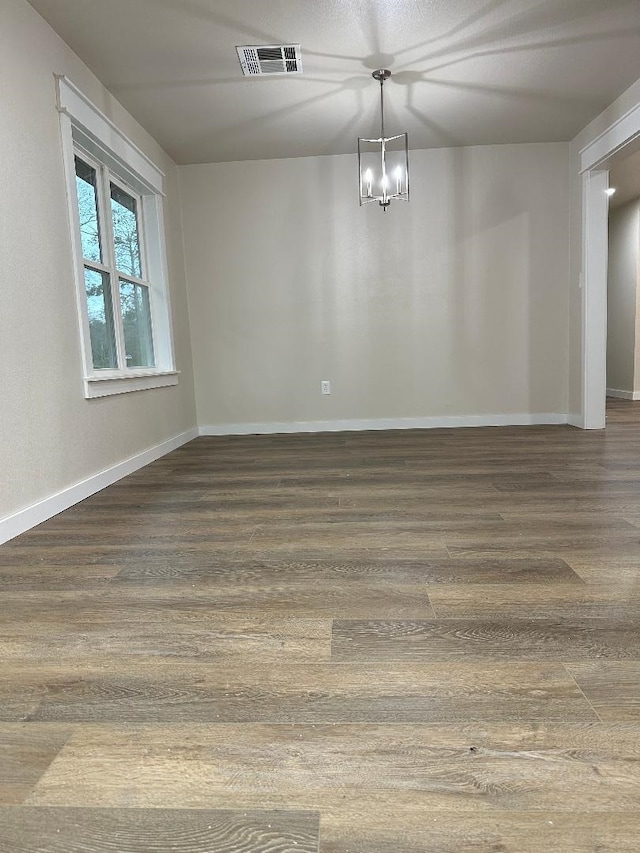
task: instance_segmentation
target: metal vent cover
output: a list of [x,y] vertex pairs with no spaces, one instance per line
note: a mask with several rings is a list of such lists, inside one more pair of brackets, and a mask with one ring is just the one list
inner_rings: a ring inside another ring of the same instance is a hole
[[300,45],[244,45],[236,48],[244,76],[259,76],[285,74],[302,74],[301,51]]

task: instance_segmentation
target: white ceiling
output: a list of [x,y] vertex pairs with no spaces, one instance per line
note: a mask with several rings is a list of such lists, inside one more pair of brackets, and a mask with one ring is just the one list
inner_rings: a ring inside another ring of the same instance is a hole
[[[378,120],[378,85],[369,77],[372,69],[388,66],[394,75],[385,88],[389,132],[408,130],[411,148],[518,142],[558,141],[570,139],[640,75],[640,0],[29,0],[39,12],[179,164],[354,152],[357,136],[374,134]],[[243,78],[235,50],[237,44],[301,43],[304,72],[300,77]]]

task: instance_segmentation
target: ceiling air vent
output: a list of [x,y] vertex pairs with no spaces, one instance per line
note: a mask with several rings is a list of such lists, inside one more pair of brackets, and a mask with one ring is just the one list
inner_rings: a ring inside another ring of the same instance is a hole
[[300,45],[267,45],[263,46],[237,46],[237,51],[244,76],[259,76],[279,74],[301,74],[302,70]]

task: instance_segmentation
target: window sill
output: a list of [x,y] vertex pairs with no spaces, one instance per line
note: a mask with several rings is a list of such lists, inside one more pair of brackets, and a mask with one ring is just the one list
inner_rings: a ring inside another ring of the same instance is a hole
[[153,372],[118,374],[111,373],[107,376],[99,376],[85,377],[85,398],[89,399],[131,392],[177,385],[179,380],[179,371],[158,371]]

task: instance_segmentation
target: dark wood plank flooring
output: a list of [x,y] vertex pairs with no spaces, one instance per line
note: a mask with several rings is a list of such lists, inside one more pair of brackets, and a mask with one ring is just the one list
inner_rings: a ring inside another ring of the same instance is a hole
[[620,853],[640,850],[640,404],[611,400],[606,432],[547,427],[200,438],[0,548],[0,852],[5,853],[166,853]]

